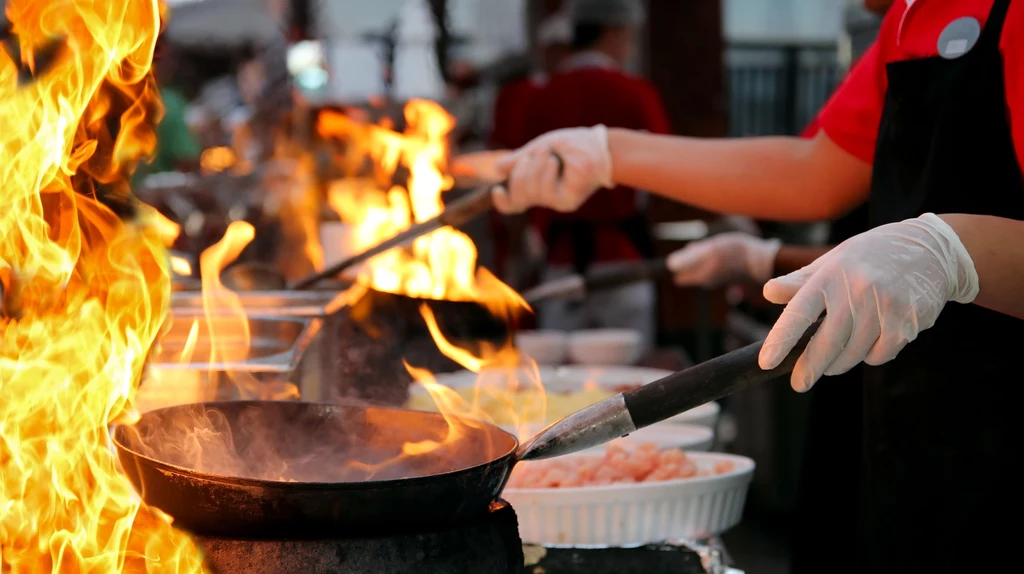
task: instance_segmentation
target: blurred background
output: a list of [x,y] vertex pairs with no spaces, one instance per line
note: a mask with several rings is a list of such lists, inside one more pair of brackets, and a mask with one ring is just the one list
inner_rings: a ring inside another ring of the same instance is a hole
[[[240,259],[273,263],[289,278],[299,277],[339,256],[324,230],[338,215],[325,207],[327,183],[338,177],[337,150],[317,134],[316,120],[327,109],[361,121],[389,121],[401,129],[403,106],[412,98],[436,101],[455,119],[448,150],[450,155],[520,146],[525,134],[509,135],[508,127],[530,124],[528,105],[500,105],[526,80],[542,86],[559,69],[548,60],[573,43],[573,29],[560,0],[168,0],[169,16],[158,50],[157,75],[166,110],[154,161],[137,175],[138,195],[183,227],[175,248],[192,260],[222,237],[229,221],[244,219],[257,226],[256,238]],[[645,17],[633,36],[624,71],[649,81],[656,92],[670,133],[697,137],[795,135],[813,129],[814,117],[876,32],[879,18],[863,9],[859,0],[647,0]],[[721,448],[755,458],[758,465],[745,523],[725,537],[730,552],[755,572],[787,572],[805,449],[808,400],[780,381],[723,400]],[[675,369],[761,339],[779,312],[760,298],[760,287],[737,285],[714,289],[679,289],[668,278],[655,284],[654,336],[646,362]],[[719,228],[738,229],[795,244],[823,244],[829,235],[829,222],[789,225],[725,218],[641,193],[640,205],[657,255],[665,255]],[[527,232],[520,248],[510,245],[514,223],[485,218],[464,228],[476,244],[479,262],[519,289],[535,284],[547,261]],[[310,235],[319,238],[323,253],[309,253]]]

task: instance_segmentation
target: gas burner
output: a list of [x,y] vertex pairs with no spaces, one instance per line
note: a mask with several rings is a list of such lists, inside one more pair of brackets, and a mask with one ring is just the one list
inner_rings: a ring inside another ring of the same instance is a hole
[[658,544],[632,548],[546,548],[541,546],[529,545],[524,546],[526,563],[524,574],[723,574],[740,571],[726,569],[722,557],[711,552],[699,552],[684,544]]
[[207,565],[218,574],[378,574],[522,574],[524,559],[515,511],[506,503],[498,501],[487,516],[470,523],[429,532],[319,540],[236,540],[220,538],[198,537],[197,541],[205,553]]

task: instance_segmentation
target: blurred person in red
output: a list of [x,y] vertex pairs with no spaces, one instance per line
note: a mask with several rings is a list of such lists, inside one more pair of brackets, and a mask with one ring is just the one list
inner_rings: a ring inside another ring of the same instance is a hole
[[[532,138],[557,129],[601,124],[661,134],[670,133],[670,125],[660,96],[652,83],[623,71],[632,51],[637,30],[645,15],[640,0],[575,0],[568,5],[573,27],[572,51],[534,98],[525,124],[527,137]],[[573,273],[585,273],[589,268],[654,257],[653,241],[637,189],[624,185],[602,190],[572,214],[539,209],[530,214],[531,223],[543,238],[548,265],[542,280],[551,280]],[[631,328],[642,332],[645,347],[653,345],[655,333],[655,287],[648,282],[594,294],[582,302],[553,301],[539,306],[538,317],[541,328],[562,329],[602,328]]]
[[[542,90],[548,79],[571,53],[571,46],[573,30],[571,21],[565,12],[559,12],[543,20],[537,31],[537,42],[540,66],[530,74],[513,80],[502,86],[495,100],[491,134],[489,143],[491,148],[497,150],[511,150],[522,146],[531,139],[527,131],[527,122],[533,98]],[[491,215],[491,223],[495,246],[495,268],[503,279],[515,288],[522,288],[529,280],[528,276],[533,259],[544,256],[534,247],[538,242],[528,234],[526,217],[521,215],[505,216],[495,211]]]

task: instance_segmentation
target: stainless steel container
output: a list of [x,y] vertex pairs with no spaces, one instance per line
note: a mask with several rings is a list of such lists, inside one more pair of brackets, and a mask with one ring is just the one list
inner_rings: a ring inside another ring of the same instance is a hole
[[[334,359],[340,346],[340,333],[339,322],[343,320],[343,304],[335,303],[342,291],[270,291],[266,292],[243,292],[237,293],[245,314],[254,317],[317,320],[321,323],[318,336],[308,346],[296,371],[296,383],[299,387],[302,400],[316,402],[327,400],[328,394],[325,387],[334,376]],[[186,318],[205,316],[201,292],[179,292],[172,294],[171,316]],[[225,314],[234,312],[225,309]]]
[[[255,385],[248,393],[264,393],[276,386],[283,389],[286,383],[298,384],[296,376],[310,346],[316,339],[323,322],[316,318],[278,318],[249,316],[248,321],[248,337],[236,318],[225,316],[209,318],[200,315],[173,316],[169,332],[163,336],[152,352],[137,396],[138,408],[143,411],[176,404],[241,398],[244,385]],[[212,328],[217,333],[216,352],[210,334]]]

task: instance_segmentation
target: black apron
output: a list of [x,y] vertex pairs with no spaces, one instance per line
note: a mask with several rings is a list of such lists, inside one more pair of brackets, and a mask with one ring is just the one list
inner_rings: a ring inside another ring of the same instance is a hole
[[[853,561],[835,561],[836,556],[848,555],[854,550],[857,533],[863,428],[862,421],[863,370],[861,364],[846,373],[822,379],[810,392],[805,442],[794,517],[790,574],[818,574],[826,570],[831,574],[859,574]],[[832,224],[828,244],[835,245],[868,230],[868,208],[866,203]]]
[[[860,572],[941,573],[987,572],[996,567],[1018,568],[1014,551],[1024,504],[1019,458],[1024,451],[1024,386],[1020,358],[1024,352],[1024,322],[974,305],[947,304],[933,328],[924,331],[890,363],[864,370],[864,450],[858,559]],[[890,63],[887,68],[889,88],[878,136],[869,208],[872,227],[931,212],[981,214],[1024,220],[1024,186],[1010,131],[999,42],[1010,0],[997,0],[981,36],[971,50],[957,59],[930,58]]]

